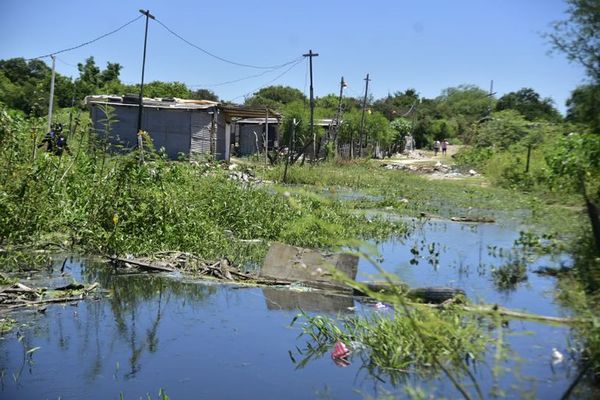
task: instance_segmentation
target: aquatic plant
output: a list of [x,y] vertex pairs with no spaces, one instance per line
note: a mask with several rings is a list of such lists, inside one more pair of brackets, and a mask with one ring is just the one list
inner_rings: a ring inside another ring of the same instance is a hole
[[527,280],[527,269],[526,265],[522,259],[515,259],[501,266],[493,268],[491,273],[494,284],[498,289],[503,291],[515,289],[518,284]]
[[482,355],[490,339],[479,327],[475,319],[464,315],[451,308],[441,311],[423,308],[409,313],[398,307],[392,313],[371,313],[365,316],[356,316],[345,318],[339,321],[323,316],[313,316],[303,313],[296,316],[303,321],[301,334],[311,339],[299,353],[304,358],[298,363],[301,367],[311,359],[328,351],[336,341],[341,341],[355,347],[364,367],[375,376],[388,376],[394,383],[408,374],[428,375],[440,373],[439,362],[445,366],[453,365],[458,371],[464,367],[465,358],[475,362],[482,359]]

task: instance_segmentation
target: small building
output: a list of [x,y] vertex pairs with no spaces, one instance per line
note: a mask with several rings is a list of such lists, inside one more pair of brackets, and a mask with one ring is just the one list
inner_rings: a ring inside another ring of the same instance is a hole
[[[282,143],[279,118],[269,118],[263,117],[261,118],[248,118],[239,120],[235,122],[234,133],[233,139],[235,144],[236,151],[239,156],[247,156],[264,152],[265,125],[268,124],[268,149],[278,148],[279,146],[286,147],[288,143]],[[332,131],[336,125],[336,119],[319,119],[314,121],[314,126],[322,128],[326,134],[321,136],[321,142],[325,143],[330,136]]]
[[[276,120],[280,115],[264,108],[248,107],[225,104],[206,100],[164,99],[143,98],[142,129],[150,135],[157,150],[162,148],[171,159],[176,159],[182,156],[187,157],[210,156],[217,160],[229,160],[232,146],[232,125],[236,120],[274,116]],[[137,130],[139,107],[139,96],[86,96],[85,103],[90,108],[93,126],[98,137],[104,136],[113,148],[134,149],[137,145]]]
[[236,121],[234,131],[234,139],[238,156],[248,156],[254,154],[264,152],[264,142],[266,126],[268,124],[268,148],[272,149],[279,146],[279,120],[276,118],[265,118],[247,118]]

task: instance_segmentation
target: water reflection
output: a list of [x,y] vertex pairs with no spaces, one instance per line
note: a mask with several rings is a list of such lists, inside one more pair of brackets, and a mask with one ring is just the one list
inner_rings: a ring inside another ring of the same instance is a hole
[[[403,398],[405,385],[439,396],[458,397],[452,385],[444,375],[408,374],[394,382],[363,366],[359,357],[348,368],[339,368],[331,360],[326,349],[300,370],[290,358],[290,352],[304,345],[303,339],[298,339],[299,328],[288,326],[300,307],[305,310],[337,316],[349,312],[348,307],[356,307],[359,314],[373,311],[347,297],[322,296],[318,293],[291,292],[277,289],[241,288],[184,281],[174,277],[151,275],[117,275],[111,268],[75,258],[65,268],[76,280],[96,281],[108,290],[107,296],[97,300],[87,300],[71,305],[49,305],[45,314],[26,309],[12,316],[24,325],[0,340],[0,368],[3,372],[0,398],[99,399],[140,398],[164,388],[171,398],[276,398],[297,399],[314,398],[318,393],[337,398],[375,397],[389,393]],[[491,332],[496,339],[487,351],[485,362],[470,368],[486,396],[494,388],[510,397],[521,397],[525,390],[540,398],[555,398],[565,391],[576,371],[576,365],[568,356],[563,364],[550,364],[550,349],[554,346],[567,356],[569,330],[565,328],[511,320],[510,325],[492,325]],[[41,347],[31,355],[31,363],[22,357],[26,351],[36,347]],[[55,274],[60,272],[61,259],[54,267]]]
[[302,310],[308,312],[319,312],[336,314],[337,313],[351,313],[354,308],[354,302],[353,298],[345,295],[336,295],[319,292],[298,292],[287,289],[267,288],[263,288],[262,290],[268,310],[288,310],[293,311]]
[[[519,237],[520,225],[511,222],[503,224],[469,224],[431,219],[406,219],[412,228],[406,237],[395,238],[379,243],[371,243],[378,251],[380,264],[384,270],[398,275],[400,279],[412,287],[435,286],[448,286],[464,289],[470,301],[504,305],[505,307],[554,316],[561,316],[569,312],[555,304],[552,296],[555,282],[554,278],[531,273],[542,266],[554,266],[559,267],[570,263],[569,257],[562,255],[555,256],[551,255],[535,258],[528,254],[519,253],[514,244]],[[359,280],[375,280],[379,272],[368,261],[361,259],[359,266]],[[502,272],[494,274],[495,269]],[[508,270],[502,267],[509,265]]]

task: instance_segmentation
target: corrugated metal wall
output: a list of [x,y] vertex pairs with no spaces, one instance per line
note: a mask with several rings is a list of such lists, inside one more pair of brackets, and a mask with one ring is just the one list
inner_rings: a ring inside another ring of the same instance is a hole
[[190,121],[192,112],[189,110],[177,110],[161,108],[151,108],[145,107],[143,117],[144,120],[143,125],[144,129],[149,133],[154,143],[154,147],[158,150],[164,148],[170,159],[175,159],[181,154],[188,156],[190,149]]
[[211,145],[211,129],[212,115],[204,111],[202,112],[191,112],[191,138],[190,155],[210,154],[212,146]]
[[[189,156],[214,153],[217,160],[224,160],[226,155],[225,121],[223,114],[217,114],[215,119],[214,132],[211,138],[211,128],[213,115],[208,113],[216,111],[215,108],[190,110],[144,107],[143,120],[143,127],[151,136],[157,150],[163,147],[171,159],[176,159],[180,153]],[[115,150],[117,146],[126,150],[135,148],[137,144],[137,128],[138,108],[134,106],[113,105],[114,115],[109,136],[109,141]],[[105,125],[103,121],[106,117],[103,111],[96,105],[92,105],[92,112],[93,125],[99,138],[105,134]]]
[[216,119],[216,146],[214,147],[216,150],[215,159],[220,160],[224,160],[226,155],[226,142],[225,133],[226,123],[223,114],[219,112]]
[[[264,151],[263,134],[264,136],[264,125],[244,123],[239,125],[239,152],[241,156],[245,156],[254,154]],[[278,139],[278,126],[274,124],[269,124],[269,138],[268,142],[270,151],[274,147],[276,142]],[[258,150],[257,147],[257,136],[258,138]]]
[[256,137],[254,131],[258,137],[258,147],[262,146],[262,137],[263,127],[258,125],[252,124],[239,124],[239,152],[241,156],[245,156],[254,154],[258,152],[256,145]]
[[[190,110],[178,110],[144,107],[143,120],[143,129],[148,132],[154,143],[154,147],[159,150],[163,147],[170,158],[175,159],[181,153],[187,155],[190,151]],[[134,106],[116,106],[111,106],[114,111],[114,118],[110,127],[109,141],[115,150],[121,149],[134,149],[137,145],[137,128],[138,108]],[[97,106],[92,106],[92,116],[97,134],[101,138],[105,133],[106,117],[102,109]]]

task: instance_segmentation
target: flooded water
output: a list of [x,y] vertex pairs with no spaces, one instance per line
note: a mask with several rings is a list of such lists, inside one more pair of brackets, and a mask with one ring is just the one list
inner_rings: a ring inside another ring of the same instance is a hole
[[[388,240],[382,243],[372,243],[363,249],[366,253],[376,251],[379,264],[385,271],[394,273],[404,282],[413,287],[447,286],[463,289],[470,300],[478,303],[497,304],[510,308],[541,314],[555,316],[563,316],[569,313],[555,304],[553,299],[555,278],[533,273],[542,267],[552,267],[569,266],[571,262],[567,256],[526,257],[527,279],[509,288],[500,288],[495,284],[492,273],[493,270],[513,261],[522,261],[523,252],[510,251],[516,247],[514,243],[520,236],[519,231],[527,229],[514,221],[509,221],[502,224],[492,223],[479,224],[471,223],[461,223],[444,220],[411,219],[407,220],[414,228],[406,238]],[[360,259],[358,280],[370,280],[377,277],[379,271],[368,260]]]
[[[447,378],[439,374],[427,378],[412,376],[395,385],[369,375],[357,356],[346,369],[335,366],[328,354],[299,368],[297,348],[305,347],[307,337],[299,337],[300,326],[289,326],[298,309],[332,315],[375,312],[373,308],[349,298],[271,288],[246,288],[193,281],[167,275],[117,275],[107,265],[73,257],[67,262],[66,269],[76,280],[99,283],[110,292],[101,298],[65,305],[49,305],[44,313],[31,310],[12,313],[20,326],[0,339],[1,399],[118,399],[157,398],[161,387],[173,399],[208,399],[253,398],[320,399],[378,398],[388,395],[405,398],[407,387],[420,388],[435,397],[460,398],[459,394]],[[494,284],[490,270],[506,262],[507,258],[498,256],[498,248],[511,249],[520,229],[516,224],[462,224],[438,220],[423,221],[409,220],[415,229],[405,238],[374,244],[381,256],[381,265],[412,286],[450,286],[462,288],[470,299],[547,315],[568,315],[552,299],[554,279],[530,273],[538,266],[556,266],[569,260],[546,258],[528,264],[528,279],[509,290],[499,290]],[[568,327],[515,320],[511,320],[490,330],[492,337],[502,338],[501,352],[495,345],[489,347],[484,363],[477,365],[472,372],[485,397],[559,399],[578,373]],[[359,266],[359,279],[370,279],[376,269],[363,259]],[[564,362],[552,365],[551,348],[558,348],[565,356]],[[581,384],[575,398],[593,398],[595,393]],[[29,359],[25,352],[38,346]],[[57,261],[54,272],[60,268],[63,259]]]

